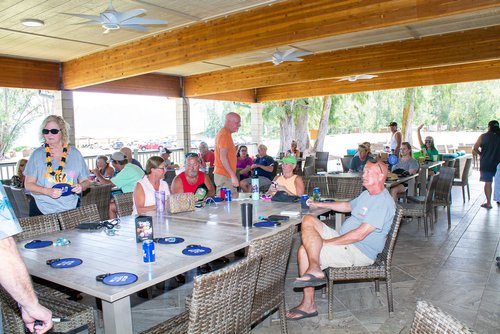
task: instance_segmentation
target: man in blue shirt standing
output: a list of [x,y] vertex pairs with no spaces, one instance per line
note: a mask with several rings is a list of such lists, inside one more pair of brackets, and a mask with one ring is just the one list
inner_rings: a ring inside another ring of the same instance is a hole
[[[251,166],[251,176],[256,174],[259,178],[259,187],[269,187],[273,178],[274,160],[272,157],[267,155],[267,147],[261,143],[258,147],[258,155]],[[240,186],[243,192],[251,192],[251,178],[247,178],[240,181]]]

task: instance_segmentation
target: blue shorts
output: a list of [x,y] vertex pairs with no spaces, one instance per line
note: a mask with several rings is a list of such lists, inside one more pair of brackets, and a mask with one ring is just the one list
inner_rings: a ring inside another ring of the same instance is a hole
[[493,177],[495,176],[495,172],[493,171],[480,171],[480,181],[485,182],[493,182]]

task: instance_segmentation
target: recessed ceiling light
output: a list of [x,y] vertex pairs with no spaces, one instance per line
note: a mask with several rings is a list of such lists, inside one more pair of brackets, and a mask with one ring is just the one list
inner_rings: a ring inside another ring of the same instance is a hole
[[24,19],[20,21],[22,22],[21,23],[26,26],[31,27],[40,27],[45,25],[44,21],[36,19]]

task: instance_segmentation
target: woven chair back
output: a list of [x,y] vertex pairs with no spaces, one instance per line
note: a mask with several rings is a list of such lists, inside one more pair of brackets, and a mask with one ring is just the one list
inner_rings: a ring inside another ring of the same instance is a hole
[[429,207],[432,205],[432,202],[434,198],[434,194],[437,186],[438,180],[439,182],[440,173],[436,173],[436,174],[430,176],[429,185],[429,187],[425,197],[425,205]]
[[19,218],[19,222],[21,227],[23,231],[15,236],[15,239],[19,241],[23,240],[32,239],[33,237],[58,231],[60,231],[60,225],[59,220],[57,214],[49,214],[47,215],[43,215],[31,217],[27,217]]
[[455,172],[455,168],[449,167],[440,167],[440,175],[436,187],[434,199],[449,202],[450,197],[452,185],[454,178]]
[[316,160],[315,156],[310,156],[312,155],[308,156],[307,156],[305,160],[304,168],[308,166],[316,167],[315,166],[315,158]]
[[25,193],[25,190],[21,188],[11,187],[12,194],[17,206],[19,214],[18,213],[17,218],[26,217],[30,216],[29,215],[29,202],[28,198]]
[[316,159],[315,164],[316,170],[327,171],[328,160],[329,156],[329,152],[316,152]]
[[165,173],[165,178],[164,176],[165,183],[166,181],[168,185],[171,186],[172,182],[176,175],[176,173],[174,169],[167,169]]
[[477,333],[455,318],[428,302],[422,300],[417,302],[417,306],[415,312],[415,316],[410,330],[410,334],[424,334],[428,333],[439,334],[451,333],[458,334],[466,334]]
[[363,190],[362,177],[357,178],[351,177],[353,178],[333,178],[336,183],[334,189],[334,195],[333,197],[341,199],[350,199],[355,198],[359,196]]
[[103,185],[93,186],[85,191],[81,199],[81,206],[86,206],[92,204],[96,204],[100,215],[101,220],[105,220],[108,219],[108,212],[111,193],[112,184],[105,184]]
[[61,225],[61,230],[71,229],[75,229],[78,224],[88,222],[97,222],[101,220],[96,204],[90,204],[92,205],[83,206],[70,210],[58,213],[58,217]]
[[252,302],[254,296],[259,266],[261,259],[260,257],[249,257],[231,266],[200,276],[195,277],[193,284],[193,290],[189,313],[188,333],[198,334],[207,333],[248,333],[250,328],[250,317]]
[[11,204],[14,211],[14,214],[19,218],[20,216],[19,209],[18,207],[11,189],[11,186],[7,185],[5,185],[3,186],[6,193],[8,199]]
[[117,210],[117,215],[120,217],[131,215],[133,211],[133,193],[132,192],[128,193],[118,194],[113,196],[114,198]]
[[471,167],[472,165],[472,158],[468,158],[465,163],[465,164],[461,177],[461,181],[463,185],[467,185]]
[[[262,258],[260,265],[255,294],[252,307],[251,323],[254,324],[279,306],[284,308],[284,290],[287,266],[291,251],[293,236],[295,229],[293,225],[269,237],[251,241],[249,249],[248,256],[261,256]],[[287,319],[282,319],[283,323]]]
[[354,156],[346,156],[342,158],[341,157],[341,161],[342,167],[344,172],[348,172],[349,170],[349,166],[353,157]]

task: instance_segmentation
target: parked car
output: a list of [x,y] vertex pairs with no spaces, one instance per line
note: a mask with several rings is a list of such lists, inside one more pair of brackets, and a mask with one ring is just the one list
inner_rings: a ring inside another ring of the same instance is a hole
[[155,143],[143,143],[137,145],[138,149],[143,151],[146,150],[161,150],[164,146],[163,144]]
[[117,141],[113,143],[112,146],[113,149],[118,150],[122,148],[123,146],[124,148],[124,143],[121,141]]

